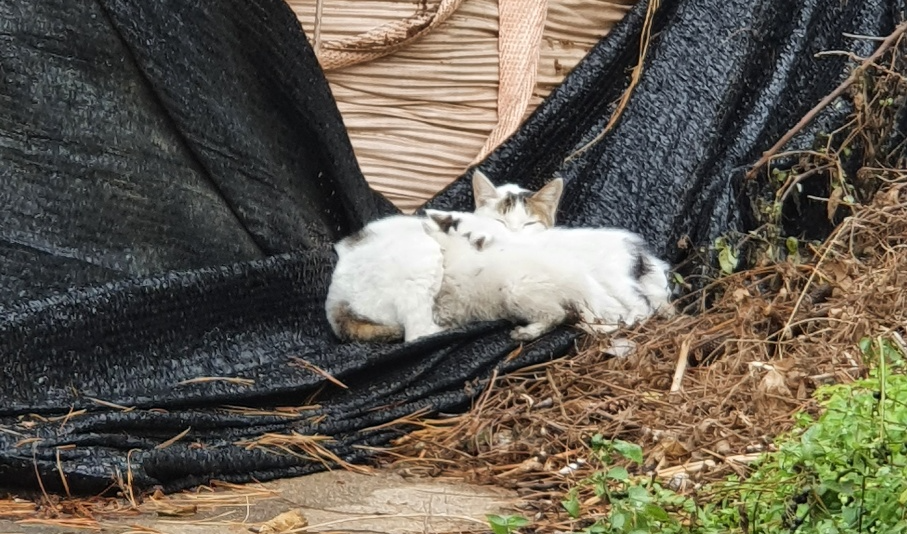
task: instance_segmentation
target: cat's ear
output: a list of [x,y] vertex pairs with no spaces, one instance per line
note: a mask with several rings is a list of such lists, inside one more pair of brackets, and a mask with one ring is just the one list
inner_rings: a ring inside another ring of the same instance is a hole
[[562,178],[556,178],[548,183],[534,194],[532,194],[528,200],[532,208],[548,226],[553,226],[555,220],[558,207],[563,191],[564,183]]
[[437,226],[437,230],[443,233],[448,233],[451,228],[456,229],[459,223],[459,219],[455,218],[451,213],[447,212],[428,209],[430,210],[426,210],[426,215],[433,224]]
[[484,173],[477,169],[473,173],[472,181],[474,198],[475,202],[475,207],[478,208],[498,198],[498,193],[493,183],[487,177]]
[[440,228],[436,220],[436,219],[442,212],[436,210],[426,209],[425,212],[425,217],[422,221],[424,230],[428,233],[440,232]]

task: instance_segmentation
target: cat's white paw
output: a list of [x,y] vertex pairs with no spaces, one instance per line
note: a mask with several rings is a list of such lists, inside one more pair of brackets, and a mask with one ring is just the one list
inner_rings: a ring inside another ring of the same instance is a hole
[[606,354],[619,358],[627,357],[633,354],[636,349],[636,343],[626,338],[613,338],[609,347],[602,351]]
[[514,328],[511,332],[511,339],[518,341],[530,341],[539,337],[550,329],[548,326],[542,323],[534,323],[527,325]]
[[666,302],[659,307],[656,311],[655,314],[660,317],[668,319],[675,317],[678,313],[677,310],[673,304],[669,302]]

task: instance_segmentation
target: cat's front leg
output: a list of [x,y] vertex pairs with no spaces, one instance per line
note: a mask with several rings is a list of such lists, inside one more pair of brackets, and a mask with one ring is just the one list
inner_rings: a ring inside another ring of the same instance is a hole
[[514,328],[511,332],[511,338],[518,341],[531,341],[546,333],[551,331],[564,322],[568,316],[567,312],[562,305],[558,303],[554,295],[541,291],[528,291],[524,292],[516,291],[508,305],[508,309],[512,318],[521,318],[527,325]]
[[511,338],[517,341],[531,341],[552,330],[559,324],[557,323],[538,322],[514,328],[511,332]]

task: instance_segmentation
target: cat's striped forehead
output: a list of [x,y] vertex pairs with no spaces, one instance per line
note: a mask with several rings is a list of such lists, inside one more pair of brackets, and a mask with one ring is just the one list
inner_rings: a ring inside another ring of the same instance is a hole
[[476,203],[475,213],[499,221],[512,230],[521,230],[529,226],[553,227],[555,215],[563,187],[562,179],[553,180],[537,191],[531,191],[511,183],[495,187],[483,174],[477,172],[473,179],[474,195]]
[[518,207],[525,207],[528,199],[532,196],[532,192],[526,191],[521,191],[517,192],[506,192],[501,200],[497,203],[497,208],[500,213],[506,214],[511,212]]
[[554,225],[552,213],[544,201],[536,198],[536,194],[530,191],[522,190],[516,192],[507,192],[495,203],[494,208],[507,226],[512,229],[519,229],[531,222],[538,221],[549,227]]

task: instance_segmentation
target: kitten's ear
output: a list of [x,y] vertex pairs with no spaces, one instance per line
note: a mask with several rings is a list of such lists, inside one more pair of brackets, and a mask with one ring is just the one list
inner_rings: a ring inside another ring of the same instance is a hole
[[429,220],[437,226],[437,229],[444,233],[448,233],[451,228],[457,229],[456,228],[459,222],[451,213],[442,211],[432,210],[426,210],[426,214]]
[[436,220],[439,215],[444,213],[436,210],[427,209],[425,212],[426,217],[422,219],[423,229],[428,233],[439,232],[440,228]]
[[542,218],[549,226],[553,226],[556,216],[557,209],[563,192],[564,182],[562,178],[556,178],[548,183],[529,198],[529,202],[531,202],[537,211],[541,212]]
[[494,200],[498,197],[498,193],[493,183],[487,177],[484,173],[477,169],[473,172],[472,184],[475,203],[475,207],[478,208]]

